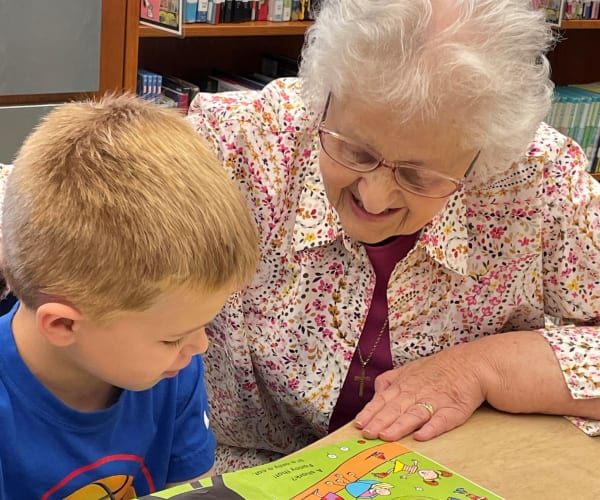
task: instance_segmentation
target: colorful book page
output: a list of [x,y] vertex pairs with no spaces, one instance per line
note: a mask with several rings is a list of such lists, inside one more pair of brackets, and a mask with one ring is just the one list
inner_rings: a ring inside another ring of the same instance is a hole
[[499,496],[438,463],[397,443],[377,440],[353,439],[300,452],[293,455],[264,465],[223,474],[142,497],[144,499],[173,499],[182,500],[196,498],[204,500],[216,499],[223,500],[347,500],[384,497],[397,500],[503,500]]

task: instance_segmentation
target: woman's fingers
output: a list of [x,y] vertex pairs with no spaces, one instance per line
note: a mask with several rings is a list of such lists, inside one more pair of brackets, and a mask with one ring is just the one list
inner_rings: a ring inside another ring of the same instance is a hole
[[437,411],[430,417],[422,418],[417,422],[406,422],[406,416],[401,417],[383,431],[379,433],[379,438],[389,441],[396,440],[413,432],[414,439],[421,441],[425,441],[434,438],[459,426],[467,420],[470,415],[451,409],[444,408]]
[[428,440],[463,424],[484,400],[484,392],[476,375],[479,371],[475,366],[478,361],[473,359],[465,360],[465,350],[459,347],[446,350],[429,357],[419,359],[409,363],[398,369],[386,372],[376,379],[374,397],[355,418],[355,425],[362,430],[362,435],[367,438],[380,438],[386,440],[396,440],[413,432],[416,440]]

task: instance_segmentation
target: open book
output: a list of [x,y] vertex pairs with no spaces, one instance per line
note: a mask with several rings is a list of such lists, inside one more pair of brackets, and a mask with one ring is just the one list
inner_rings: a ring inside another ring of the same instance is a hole
[[159,499],[240,500],[345,500],[386,497],[397,500],[503,500],[499,496],[468,480],[453,471],[398,443],[378,440],[354,439],[300,452],[270,463],[209,478],[190,484],[181,485],[143,497],[143,499]]

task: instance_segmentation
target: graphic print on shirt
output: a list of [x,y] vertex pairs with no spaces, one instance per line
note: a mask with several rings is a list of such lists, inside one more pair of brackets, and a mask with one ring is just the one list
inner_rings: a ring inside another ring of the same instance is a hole
[[135,455],[118,454],[104,457],[93,463],[75,469],[42,496],[42,500],[102,500],[106,499],[117,500],[130,500],[137,497],[133,482],[137,480],[140,484],[139,487],[154,491],[154,482],[149,471],[145,466],[143,458]]

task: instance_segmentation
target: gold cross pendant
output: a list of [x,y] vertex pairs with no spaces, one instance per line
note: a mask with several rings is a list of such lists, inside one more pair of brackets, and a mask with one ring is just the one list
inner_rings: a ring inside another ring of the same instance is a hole
[[358,381],[359,383],[359,391],[358,395],[359,397],[363,397],[364,391],[364,386],[366,381],[370,381],[371,377],[370,376],[366,376],[365,367],[361,365],[361,371],[360,375],[354,377],[354,381]]

